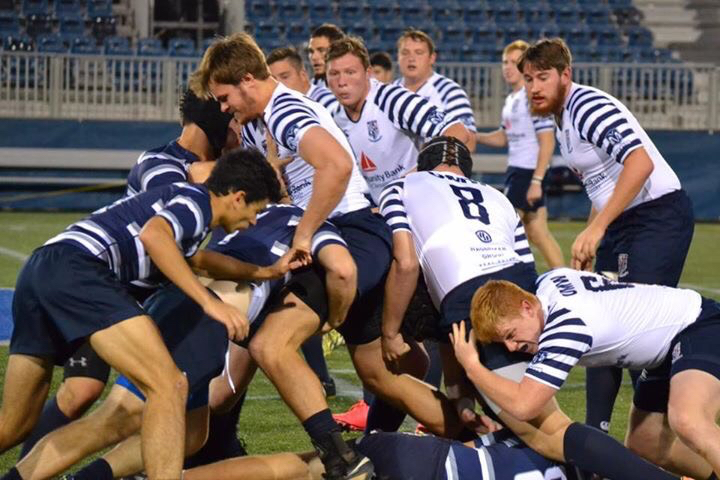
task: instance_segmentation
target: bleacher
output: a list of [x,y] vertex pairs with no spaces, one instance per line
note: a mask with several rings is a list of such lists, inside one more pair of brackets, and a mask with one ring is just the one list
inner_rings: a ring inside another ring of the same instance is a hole
[[425,31],[436,40],[441,60],[447,62],[497,62],[505,45],[519,38],[532,40],[542,37],[562,36],[572,47],[576,60],[580,62],[638,62],[655,63],[672,61],[671,51],[654,47],[652,32],[641,25],[641,14],[630,0],[436,0],[429,2],[422,0],[371,0],[352,2],[317,0],[246,0],[247,30],[255,36],[262,48],[268,50],[289,44],[298,45],[308,40],[311,29],[325,22],[335,23],[348,32],[362,37],[371,51],[394,51],[396,40],[405,28],[412,26]]

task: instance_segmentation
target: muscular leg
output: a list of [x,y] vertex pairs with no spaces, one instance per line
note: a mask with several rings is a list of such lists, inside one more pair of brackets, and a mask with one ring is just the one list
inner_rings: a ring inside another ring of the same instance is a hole
[[11,354],[8,359],[2,395],[2,405],[0,409],[0,452],[4,452],[21,442],[31,431],[38,419],[49,390],[53,363],[48,359],[16,354]]
[[[248,349],[242,347],[230,341],[229,346],[229,361],[226,370],[220,375],[212,380],[210,384],[209,402],[212,414],[220,414],[227,413],[235,404],[241,396],[245,393],[257,370],[258,365],[252,358]],[[232,381],[233,387],[229,386]]]
[[559,245],[549,230],[547,222],[547,207],[540,207],[534,212],[526,212],[518,210],[520,216],[528,238],[529,242],[538,248],[546,261],[550,269],[561,267],[565,265],[562,251]]
[[328,316],[327,321],[334,329],[343,323],[354,300],[357,288],[357,268],[348,250],[343,246],[335,244],[324,246],[318,253],[318,261],[324,268],[326,272],[325,281],[328,300]]
[[142,422],[142,442],[143,456],[148,477],[152,479],[168,479],[179,478],[182,467],[185,430],[185,409],[187,398],[187,379],[177,368],[164,344],[156,326],[148,316],[137,316],[95,333],[90,337],[90,343],[99,356],[124,375],[141,390],[146,399]]
[[316,452],[300,453],[282,453],[270,455],[245,457],[230,459],[224,461],[187,470],[184,473],[183,480],[316,480],[321,480],[324,470]]
[[378,339],[368,344],[349,346],[349,351],[357,372],[366,387],[392,405],[406,412],[422,423],[432,432],[438,435],[449,437],[453,437],[459,434],[463,427],[452,403],[440,392],[419,380],[408,375],[391,373],[382,358],[380,340]]
[[24,479],[49,478],[60,473],[85,457],[106,447],[112,445],[137,432],[140,427],[140,418],[144,404],[140,399],[123,387],[114,386],[105,401],[95,410],[88,415],[50,433],[41,439],[29,453],[17,465],[18,470]]

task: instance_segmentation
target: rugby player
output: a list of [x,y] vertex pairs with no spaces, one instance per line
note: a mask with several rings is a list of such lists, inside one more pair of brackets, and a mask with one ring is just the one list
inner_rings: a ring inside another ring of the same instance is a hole
[[317,85],[325,87],[327,86],[325,75],[325,57],[331,43],[346,36],[342,29],[331,23],[325,23],[313,30],[310,37],[307,50],[310,63],[313,69],[313,85]]
[[[460,119],[471,133],[476,133],[476,128],[473,111],[467,93],[453,80],[437,73],[433,69],[437,56],[434,43],[430,36],[422,31],[414,29],[407,29],[397,41],[398,65],[401,76],[394,82],[427,99],[433,104],[444,111],[451,120]],[[475,141],[474,136],[468,145],[469,150],[474,151]]]
[[[605,92],[572,82],[572,62],[570,50],[561,39],[540,40],[524,53],[518,65],[524,76],[526,88],[531,98],[531,110],[535,115],[555,115],[557,140],[562,154],[567,163],[581,178],[592,205],[586,228],[579,234],[572,245],[571,267],[590,270],[595,259],[595,272],[614,272],[621,281],[677,286],[694,232],[694,217],[691,201],[681,187],[680,181],[634,116],[620,101]],[[588,423],[607,430],[622,374],[620,369],[610,367],[606,369],[588,369],[587,391]],[[644,422],[643,412],[637,410],[630,423],[637,424]]]
[[518,212],[522,221],[529,241],[540,250],[550,269],[564,266],[563,254],[557,242],[549,231],[547,223],[547,209],[545,205],[544,178],[555,148],[554,130],[555,124],[551,115],[542,117],[531,115],[522,73],[517,68],[518,59],[529,46],[525,41],[517,40],[506,46],[502,56],[502,71],[504,79],[513,91],[507,96],[502,112],[502,127],[490,133],[476,133],[478,143],[499,148],[508,146],[508,167],[506,173],[504,192]]
[[267,59],[268,66],[273,77],[286,86],[303,94],[322,105],[331,112],[337,108],[338,102],[334,95],[328,88],[321,84],[315,84],[311,83],[303,64],[302,58],[298,52],[293,47],[284,47],[273,50],[268,56]]
[[[592,366],[612,365],[627,368],[644,369],[636,387],[632,409],[645,411],[643,424],[629,423],[627,441],[630,448],[670,471],[698,479],[713,478],[720,470],[720,435],[716,422],[720,407],[717,402],[720,385],[717,331],[720,326],[720,304],[702,297],[694,291],[655,285],[616,282],[598,274],[562,268],[548,272],[539,279],[535,295],[507,282],[491,282],[480,288],[473,297],[471,314],[473,330],[467,340],[463,324],[453,329],[453,342],[456,355],[472,382],[504,410],[520,420],[531,420],[537,416],[545,402],[553,398],[575,365]],[[475,340],[503,343],[507,350],[529,353],[534,356],[522,378],[516,381],[502,378],[486,369],[478,359]],[[649,478],[638,472],[636,478]]]
[[370,55],[370,64],[372,68],[372,76],[379,82],[385,84],[393,82],[393,68],[391,56],[386,52],[376,52]]
[[[184,415],[182,410],[187,394],[187,380],[174,364],[154,324],[129,292],[128,286],[132,281],[157,282],[167,279],[175,284],[204,309],[208,315],[224,324],[231,338],[247,336],[248,323],[239,311],[211,296],[192,273],[191,267],[203,269],[220,278],[234,278],[246,265],[218,254],[213,255],[196,251],[211,229],[220,226],[228,232],[247,227],[267,202],[279,195],[278,182],[273,171],[261,156],[249,150],[240,150],[218,163],[204,185],[172,185],[122,200],[72,225],[34,252],[19,274],[13,304],[14,326],[0,412],[0,450],[7,450],[27,436],[37,420],[48,392],[53,364],[63,363],[86,338],[100,357],[136,384],[147,398],[143,414],[142,445],[149,478],[179,478],[184,440]],[[289,255],[282,268],[273,273],[284,274],[290,266]],[[7,478],[21,478],[14,468]]]

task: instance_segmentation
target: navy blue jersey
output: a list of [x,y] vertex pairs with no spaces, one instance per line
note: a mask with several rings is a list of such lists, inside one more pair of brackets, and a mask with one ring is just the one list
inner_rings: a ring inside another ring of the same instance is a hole
[[190,164],[199,160],[196,155],[178,144],[177,139],[169,144],[146,151],[142,153],[128,175],[126,195],[133,195],[154,188],[178,182],[186,182],[188,178],[187,169]]
[[170,224],[176,244],[186,258],[192,256],[209,233],[209,228],[212,217],[210,194],[204,186],[179,183],[151,190],[131,197],[127,197],[93,213],[88,217],[71,225],[64,231],[46,242],[46,244],[65,243],[76,246],[103,260],[122,282],[148,287],[156,286],[165,279],[152,262],[139,238],[140,230],[149,219],[157,215],[163,218]]

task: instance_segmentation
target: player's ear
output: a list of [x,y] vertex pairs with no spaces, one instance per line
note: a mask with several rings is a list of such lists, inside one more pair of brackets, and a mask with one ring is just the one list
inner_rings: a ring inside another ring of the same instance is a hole
[[232,197],[232,203],[235,208],[244,208],[246,205],[246,192],[245,192],[241,190],[231,193]]

